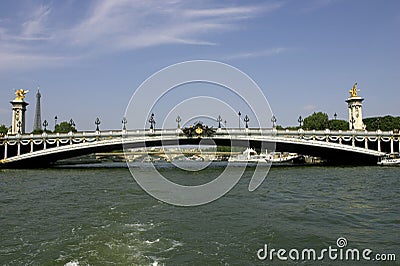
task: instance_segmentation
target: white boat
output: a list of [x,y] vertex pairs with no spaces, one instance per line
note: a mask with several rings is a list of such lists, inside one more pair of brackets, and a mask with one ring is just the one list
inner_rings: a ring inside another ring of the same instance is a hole
[[378,162],[378,165],[385,166],[400,166],[400,154],[398,153],[390,153],[392,154],[388,154],[380,159]]
[[228,160],[230,162],[236,162],[259,163],[272,163],[276,164],[291,163],[301,157],[299,154],[295,153],[283,153],[279,152],[267,153],[262,153],[258,154],[255,150],[251,148],[247,148],[243,153],[235,157],[229,157]]

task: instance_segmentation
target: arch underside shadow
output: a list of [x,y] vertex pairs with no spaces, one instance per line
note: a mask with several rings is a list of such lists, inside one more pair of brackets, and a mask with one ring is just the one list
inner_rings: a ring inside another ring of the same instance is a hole
[[[108,152],[125,149],[150,147],[182,145],[206,145],[229,146],[250,147],[262,150],[288,152],[293,152],[305,155],[320,157],[326,160],[328,164],[337,165],[377,165],[378,157],[371,154],[366,154],[355,151],[337,149],[330,147],[307,145],[307,143],[300,143],[274,142],[262,140],[252,140],[247,139],[237,140],[217,138],[212,139],[204,138],[185,138],[181,139],[158,140],[134,141],[122,144],[121,142],[115,143],[109,143],[102,145],[97,145],[87,146],[80,148],[76,148],[81,144],[75,144],[73,148],[46,153],[35,156],[35,152],[31,153],[29,157],[25,157],[18,160],[10,160],[1,167],[14,168],[30,168],[47,167],[52,165],[59,160],[71,158],[101,152]],[[52,148],[47,150],[51,151]]]

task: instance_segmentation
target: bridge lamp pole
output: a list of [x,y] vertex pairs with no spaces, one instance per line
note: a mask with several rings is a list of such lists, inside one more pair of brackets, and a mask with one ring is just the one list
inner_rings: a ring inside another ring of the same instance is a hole
[[20,121],[19,120],[17,124],[18,130],[18,134],[19,134],[23,133],[21,132],[22,122]]
[[350,121],[352,125],[352,130],[354,130],[354,126],[355,120],[353,116],[352,116]]
[[334,120],[337,120],[337,113],[335,111],[334,116]]
[[218,124],[218,128],[221,128],[221,123],[222,119],[220,115],[219,115],[217,119]]
[[54,126],[55,127],[56,127],[58,118],[57,114],[54,118],[55,123]]
[[69,122],[70,127],[70,131],[72,131],[72,127],[75,127],[75,124],[72,118],[71,118]]
[[244,119],[246,129],[248,129],[248,123],[250,120],[248,116],[246,115]]
[[48,123],[47,120],[44,120],[43,124],[44,130],[45,133],[47,130]]
[[272,124],[272,128],[275,128],[275,124],[277,121],[276,117],[273,115],[271,119]]
[[99,126],[101,123],[100,119],[97,117],[95,121],[96,129],[96,131],[100,131]]
[[239,110],[238,114],[239,120],[239,129],[241,129],[241,113]]
[[126,117],[123,117],[122,122],[123,126],[123,130],[126,131],[126,127],[127,121]]
[[301,128],[304,121],[305,120],[301,117],[303,116],[299,116],[298,120],[299,124],[300,129]]
[[180,127],[180,122],[182,121],[180,116],[178,115],[176,119],[177,125],[178,130]]
[[150,126],[150,130],[154,130],[155,124],[156,122],[154,118],[154,113],[152,113],[150,119],[149,120]]
[[380,130],[380,118],[378,117],[376,121],[377,125],[377,130]]
[[225,119],[224,124],[226,129],[227,123],[227,121]]

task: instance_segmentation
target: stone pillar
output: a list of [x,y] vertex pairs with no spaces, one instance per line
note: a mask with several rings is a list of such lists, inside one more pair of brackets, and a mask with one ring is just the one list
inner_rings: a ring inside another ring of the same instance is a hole
[[12,105],[12,119],[11,134],[19,134],[17,133],[24,134],[25,132],[25,121],[26,121],[25,117],[26,105],[30,105],[22,99],[23,100],[14,100],[10,102]]
[[362,104],[363,98],[357,95],[357,91],[358,91],[356,87],[357,83],[355,83],[352,90],[350,90],[350,97],[345,101],[348,105],[349,115],[349,129],[352,130],[364,130],[365,126],[363,122],[362,109]]
[[390,142],[391,149],[391,153],[394,153],[394,140],[392,136],[391,138],[391,142],[390,140],[391,144]]

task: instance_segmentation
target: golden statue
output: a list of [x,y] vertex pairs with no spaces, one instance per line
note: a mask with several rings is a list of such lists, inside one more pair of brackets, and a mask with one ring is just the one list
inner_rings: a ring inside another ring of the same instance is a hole
[[26,93],[30,92],[28,91],[30,90],[18,89],[20,90],[16,90],[15,93],[16,96],[15,101],[23,101],[25,97]]
[[353,86],[351,90],[349,91],[350,93],[350,97],[358,97],[358,96],[357,92],[360,90],[357,90],[357,81]]

